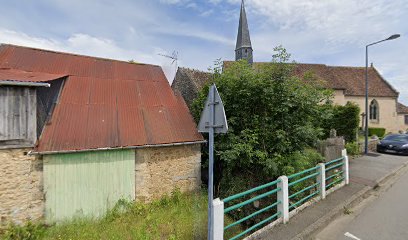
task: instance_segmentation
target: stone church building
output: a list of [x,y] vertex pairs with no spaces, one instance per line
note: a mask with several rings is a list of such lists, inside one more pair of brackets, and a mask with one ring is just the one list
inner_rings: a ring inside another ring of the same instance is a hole
[[[385,128],[387,132],[393,132],[406,131],[408,128],[408,107],[398,102],[399,93],[377,70],[372,64],[369,68],[369,127],[381,128]],[[334,94],[333,103],[340,105],[344,105],[350,101],[358,104],[361,110],[361,117],[363,121],[365,105],[365,67],[330,66],[323,64],[311,64],[297,63],[294,72],[295,75],[301,76],[307,72],[312,72],[318,78],[326,82],[327,87],[334,90]],[[189,107],[193,101],[196,98],[198,93],[204,85],[210,81],[212,73],[179,67],[172,85],[173,90],[181,94],[184,98]],[[235,61],[245,59],[255,67],[266,63],[253,61],[253,52],[245,9],[243,1],[241,5],[239,24],[235,52]],[[225,68],[233,62],[225,60],[223,66]]]

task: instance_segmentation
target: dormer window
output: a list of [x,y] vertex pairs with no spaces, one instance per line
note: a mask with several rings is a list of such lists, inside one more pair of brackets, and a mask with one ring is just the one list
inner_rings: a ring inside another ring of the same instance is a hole
[[29,147],[33,146],[36,140],[36,91],[34,87],[18,86],[0,85],[0,123],[0,147],[5,147],[9,146],[16,147]]
[[[9,77],[0,79],[0,149],[17,148],[24,148],[33,147],[41,133],[44,126],[49,116],[52,112],[53,107],[59,95],[65,75],[60,75],[12,70],[4,69],[0,72]],[[53,80],[53,86],[49,83]]]

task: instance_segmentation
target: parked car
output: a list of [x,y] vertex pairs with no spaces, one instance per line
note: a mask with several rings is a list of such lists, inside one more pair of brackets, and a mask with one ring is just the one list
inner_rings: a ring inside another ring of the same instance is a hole
[[388,135],[381,140],[377,145],[377,152],[382,153],[394,153],[408,155],[408,134],[390,134],[392,135]]

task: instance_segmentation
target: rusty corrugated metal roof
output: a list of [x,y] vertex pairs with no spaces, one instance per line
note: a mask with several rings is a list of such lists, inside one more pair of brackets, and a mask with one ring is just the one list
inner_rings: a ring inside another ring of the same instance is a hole
[[166,144],[203,141],[202,135],[198,133],[195,124],[183,100],[174,95],[160,66],[141,64],[136,64],[119,61],[30,48],[11,45],[0,45],[0,68],[8,68],[14,71],[37,72],[44,74],[69,76],[66,81],[50,122],[46,126],[38,142],[37,151],[42,152],[80,150]]
[[44,82],[58,79],[67,76],[66,74],[53,74],[38,72],[31,72],[23,71],[15,69],[4,68],[0,68],[0,81],[9,81],[30,82]]

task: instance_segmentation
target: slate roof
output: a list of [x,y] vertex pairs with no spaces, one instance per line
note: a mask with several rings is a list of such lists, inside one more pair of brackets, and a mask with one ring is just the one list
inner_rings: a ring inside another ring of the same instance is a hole
[[249,31],[247,19],[245,9],[244,1],[242,0],[241,6],[239,23],[237,39],[236,46],[236,50],[237,50],[244,47],[248,47],[252,48]]
[[408,107],[403,104],[398,102],[397,105],[397,113],[400,114],[408,114]]
[[162,70],[159,66],[143,64],[136,64],[120,61],[24,47],[9,45],[0,45],[0,72],[9,69],[20,71],[60,75],[67,75],[64,86],[50,121],[46,125],[35,150],[41,153],[80,150],[162,145],[203,141],[202,135],[198,133],[195,124],[182,98],[173,94],[169,84]]
[[210,81],[211,77],[211,73],[188,68],[179,67],[176,74],[175,78],[171,86],[174,91],[182,96],[186,102],[190,108],[193,100],[197,97],[198,93],[205,84]]

